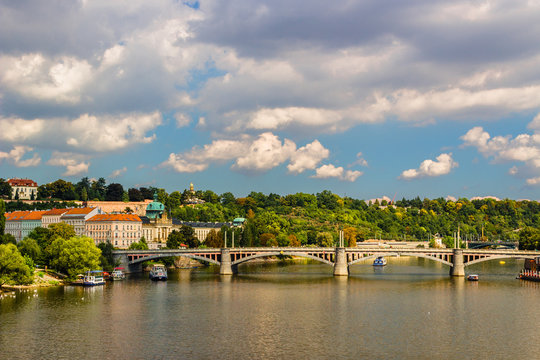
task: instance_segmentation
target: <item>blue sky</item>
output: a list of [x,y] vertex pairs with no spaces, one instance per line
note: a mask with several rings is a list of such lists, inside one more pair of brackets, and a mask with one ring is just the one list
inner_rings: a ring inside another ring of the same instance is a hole
[[0,177],[29,177],[41,184],[61,178],[76,183],[81,177],[102,178],[130,187],[159,186],[169,191],[184,190],[192,181],[196,187],[243,196],[252,191],[285,194],[299,192],[315,193],[327,189],[339,194],[365,199],[380,197],[457,197],[491,196],[540,200],[540,3],[507,1],[311,1],[309,8],[301,1],[92,1],[0,2]]

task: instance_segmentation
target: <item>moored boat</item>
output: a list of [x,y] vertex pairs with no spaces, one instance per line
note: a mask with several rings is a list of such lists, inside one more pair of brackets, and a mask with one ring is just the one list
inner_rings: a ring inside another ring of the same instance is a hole
[[385,266],[387,263],[386,259],[384,257],[380,256],[376,258],[373,263],[373,266]]
[[84,286],[93,286],[104,285],[105,283],[104,275],[102,270],[94,270],[90,271],[87,271],[84,276],[82,284]]
[[125,279],[125,275],[122,270],[125,268],[118,267],[114,269],[110,276],[110,279],[114,281],[119,280],[123,280]]
[[161,280],[166,281],[168,277],[167,275],[167,271],[164,265],[160,264],[154,264],[151,270],[150,269],[149,277],[150,279],[155,281],[159,281]]
[[479,276],[476,274],[471,274],[467,276],[467,280],[470,281],[477,281],[479,280]]
[[525,259],[524,266],[524,267],[521,271],[518,276],[518,279],[533,281],[535,281],[539,282],[540,280],[540,257],[537,257],[533,259]]

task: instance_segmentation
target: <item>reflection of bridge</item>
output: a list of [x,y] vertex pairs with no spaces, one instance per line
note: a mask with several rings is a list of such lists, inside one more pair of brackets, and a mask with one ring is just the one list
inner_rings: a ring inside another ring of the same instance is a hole
[[489,260],[514,258],[521,259],[538,257],[538,252],[532,251],[521,251],[508,249],[498,250],[456,249],[391,248],[315,248],[305,247],[295,248],[285,247],[281,248],[275,247],[267,248],[261,247],[259,248],[222,248],[162,250],[116,250],[112,253],[119,263],[131,272],[140,271],[142,262],[157,259],[164,257],[181,256],[220,266],[220,274],[227,275],[235,273],[239,264],[258,258],[281,255],[302,257],[312,259],[333,266],[335,275],[342,276],[347,276],[349,272],[349,266],[358,263],[371,260],[379,256],[387,257],[394,256],[410,256],[424,258],[440,262],[450,267],[450,275],[457,276],[465,276],[464,267]]

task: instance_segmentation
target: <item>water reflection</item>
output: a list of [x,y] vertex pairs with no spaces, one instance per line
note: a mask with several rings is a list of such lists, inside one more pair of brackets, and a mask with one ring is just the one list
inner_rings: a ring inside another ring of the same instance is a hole
[[469,282],[462,278],[449,278],[447,266],[425,259],[400,257],[388,259],[388,266],[375,268],[369,263],[353,265],[350,277],[332,277],[332,267],[323,264],[286,262],[241,265],[237,276],[218,276],[215,267],[170,271],[168,282],[151,282],[146,274],[134,274],[124,281],[108,283],[105,287],[85,288],[68,286],[21,292],[0,299],[0,346],[2,358],[91,359],[141,358],[162,359],[195,358],[243,359],[266,358],[293,359],[361,358],[365,357],[390,359],[419,358],[536,358],[540,345],[517,336],[540,320],[537,307],[540,284],[514,279],[523,263],[509,261],[502,265],[497,262],[479,263],[465,271],[480,274],[480,282]]

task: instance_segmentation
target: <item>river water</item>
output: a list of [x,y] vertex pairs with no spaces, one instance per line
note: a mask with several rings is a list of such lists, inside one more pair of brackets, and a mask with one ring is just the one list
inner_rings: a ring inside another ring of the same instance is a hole
[[323,264],[304,262],[284,262],[241,265],[237,276],[220,276],[216,267],[171,271],[167,282],[151,282],[145,274],[130,275],[125,281],[110,283],[103,287],[87,288],[68,286],[16,292],[0,299],[0,359],[351,359],[540,359],[540,343],[537,338],[540,321],[540,284],[514,279],[524,262],[508,260],[505,264],[494,261],[473,265],[465,271],[480,274],[479,283],[448,277],[448,267],[425,259],[403,257],[390,259],[385,269],[374,269],[370,264],[352,265],[350,278],[333,278],[331,267]]

